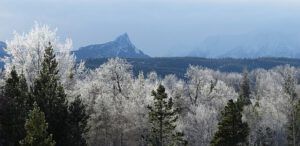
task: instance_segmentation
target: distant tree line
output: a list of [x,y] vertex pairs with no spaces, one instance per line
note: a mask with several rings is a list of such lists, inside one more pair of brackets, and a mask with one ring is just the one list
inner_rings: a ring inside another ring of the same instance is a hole
[[[216,70],[227,73],[234,72],[238,73],[242,73],[245,68],[246,68],[250,71],[261,68],[266,69],[271,69],[277,66],[288,65],[286,64],[296,67],[300,67],[300,59],[286,58],[279,58],[273,57],[267,58],[243,59],[226,58],[214,59],[205,58],[189,57],[163,57],[159,58],[153,57],[155,58],[126,58],[127,61],[133,65],[133,71],[136,76],[141,70],[145,73],[149,73],[153,71],[158,72],[156,73],[162,77],[169,74],[174,74],[180,78],[184,78],[185,73],[189,65],[196,65],[208,68],[214,70]],[[86,67],[94,69],[108,61],[109,58],[100,58],[96,59],[86,59]]]

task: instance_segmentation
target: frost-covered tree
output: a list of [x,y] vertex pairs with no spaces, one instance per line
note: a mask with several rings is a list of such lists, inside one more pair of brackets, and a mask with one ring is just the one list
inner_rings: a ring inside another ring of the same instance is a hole
[[96,70],[102,70],[97,72],[101,74],[100,75],[101,79],[107,84],[108,84],[107,90],[111,92],[114,96],[116,96],[115,98],[117,98],[117,96],[123,96],[123,97],[128,98],[129,92],[130,87],[131,89],[132,75],[132,67],[126,60],[118,58],[114,58],[116,59],[109,59],[108,62],[100,66],[101,67]]
[[[95,145],[104,145],[104,143],[110,144],[121,145],[127,143],[126,138],[127,140],[128,132],[133,132],[127,129],[134,129],[133,125],[135,121],[130,117],[135,111],[136,100],[137,96],[134,94],[138,93],[137,90],[143,91],[142,88],[133,88],[133,84],[134,80],[133,78],[131,66],[126,60],[118,58],[113,59],[109,59],[108,62],[102,65],[98,68],[90,72],[88,76],[77,84],[81,86],[81,96],[84,97],[86,101],[89,105],[89,112],[91,112],[91,120],[89,121],[91,128],[89,135],[89,141]],[[109,117],[109,119],[102,119],[103,116]],[[103,125],[112,125],[109,127],[103,127]],[[100,132],[104,130],[107,132]],[[103,113],[104,115],[99,114]]]
[[299,138],[300,134],[299,127],[300,126],[298,114],[299,110],[297,106],[299,106],[297,104],[299,101],[297,97],[296,89],[296,85],[295,74],[294,68],[292,68],[288,66],[286,66],[283,71],[284,73],[284,83],[283,85],[284,91],[286,94],[289,100],[290,107],[289,112],[289,117],[288,136],[288,144],[294,146],[299,145],[300,143]]
[[208,145],[209,145],[211,140],[212,140],[214,134],[217,130],[218,116],[218,111],[215,111],[217,110],[206,105],[200,105],[196,106],[192,106],[190,107],[190,111],[186,117],[184,117],[184,132],[187,138],[187,140],[191,146]]
[[[234,88],[227,86],[224,82],[218,79],[222,79],[218,73],[211,70],[199,67],[191,66],[187,71],[187,75],[188,79],[185,86],[184,97],[182,97],[186,99],[190,99],[192,93],[194,96],[196,92],[198,97],[197,103],[193,103],[193,100],[189,100],[188,104],[187,103],[188,111],[187,116],[181,117],[180,119],[182,123],[183,128],[190,145],[194,146],[201,145],[209,145],[212,139],[214,134],[217,130],[217,123],[220,116],[219,112],[224,108],[228,100],[233,99],[237,99],[238,96]],[[198,75],[201,75],[201,84],[195,84],[196,82],[200,82]]]
[[75,58],[71,52],[72,46],[72,42],[69,38],[63,43],[60,42],[55,30],[50,29],[50,27],[46,25],[43,25],[36,23],[32,29],[27,33],[20,34],[15,32],[13,39],[7,42],[7,48],[5,48],[6,53],[10,55],[4,58],[5,67],[5,71],[9,74],[13,67],[15,67],[18,74],[24,73],[28,83],[28,85],[32,85],[32,84],[42,68],[42,63],[44,56],[45,49],[48,47],[50,41],[55,49],[55,53],[57,58],[60,78],[61,82],[66,86],[69,84],[70,80],[74,73]]
[[179,79],[174,75],[166,75],[162,81],[162,85],[166,88],[166,93],[171,97],[173,97],[174,107],[179,109],[181,116],[178,118],[184,118],[183,116],[187,114],[189,106],[190,106],[189,103],[190,103],[188,99],[185,95],[185,85],[186,85],[184,81],[180,79]]
[[283,82],[284,84],[284,78],[281,74],[276,71],[272,70],[263,70],[259,69],[259,70],[254,71],[255,79],[255,94],[252,100],[253,105],[245,107],[243,112],[245,119],[249,125],[250,129],[249,144],[253,146],[257,139],[261,139],[257,134],[259,130],[269,128],[274,132],[273,137],[274,141],[274,145],[286,145],[286,126],[290,107],[289,100],[284,91]]
[[[187,72],[185,76],[187,79],[187,86],[186,91],[189,97],[192,104],[197,104],[197,103],[200,97],[201,99],[203,88],[207,82],[212,82],[213,80],[212,74],[212,70],[207,69],[199,67],[200,66],[190,66],[187,70]],[[211,85],[210,87],[212,87]]]

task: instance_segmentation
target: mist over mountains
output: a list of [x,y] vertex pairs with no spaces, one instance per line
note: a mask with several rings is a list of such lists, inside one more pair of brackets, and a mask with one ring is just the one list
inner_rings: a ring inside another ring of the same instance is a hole
[[[249,33],[235,35],[220,35],[208,37],[202,41],[197,48],[190,52],[188,51],[181,51],[174,56],[175,51],[170,51],[170,53],[163,57],[169,57],[173,56],[182,57],[193,57],[216,58],[250,58],[273,57],[300,58],[300,39],[299,35],[279,33],[273,32],[253,32]],[[80,49],[74,52],[78,59],[85,59],[106,58],[110,57],[133,58],[147,58],[150,56],[145,54],[139,49],[131,42],[127,33],[124,33],[118,37],[113,41],[101,44],[91,45],[84,47],[78,48]]]
[[207,38],[201,43],[199,47],[188,54],[188,56],[198,57],[217,58],[227,58],[225,57],[234,58],[247,58],[270,57],[279,57],[296,58],[300,58],[300,42],[299,36],[295,35],[290,35],[279,33],[246,33],[248,34],[234,35],[212,36]]
[[[300,58],[300,36],[298,35],[287,34],[270,32],[266,33],[260,33],[256,32],[254,33],[248,33],[236,35],[218,35],[205,38],[192,52],[182,50],[178,55],[174,56],[174,52],[170,51],[169,55],[163,57],[192,57],[215,58],[249,58],[272,57]],[[77,50],[73,51],[73,52],[78,60],[84,59],[84,60],[88,59],[107,58],[115,57],[126,58],[150,58],[150,55],[146,54],[141,50],[139,49],[131,42],[128,34],[124,33],[116,38],[115,40],[106,43],[98,44],[94,44],[82,47]],[[0,56],[2,57],[6,54],[3,48],[7,46],[5,43],[0,41]]]

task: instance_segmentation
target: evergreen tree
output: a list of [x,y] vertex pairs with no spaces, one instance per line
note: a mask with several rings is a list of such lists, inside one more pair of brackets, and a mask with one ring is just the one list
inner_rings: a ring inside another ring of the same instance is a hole
[[42,68],[37,79],[35,80],[34,85],[32,89],[32,93],[34,97],[34,100],[45,114],[46,120],[49,124],[49,132],[53,134],[54,139],[58,146],[70,145],[67,140],[68,134],[70,134],[70,129],[68,126],[68,104],[66,99],[66,95],[63,87],[59,80],[58,70],[57,68],[58,64],[55,58],[51,44],[49,42],[49,46],[45,50],[44,59],[42,63]]
[[21,146],[55,146],[55,141],[52,140],[52,136],[51,134],[49,135],[47,131],[48,125],[46,122],[44,113],[43,113],[37,105],[35,102],[33,110],[30,111],[28,119],[26,121],[25,125],[26,133],[26,137],[22,140],[19,142]]
[[250,105],[251,104],[250,97],[251,92],[250,87],[250,81],[248,77],[248,72],[246,69],[243,74],[242,83],[241,81],[239,96],[238,100],[238,104],[242,107],[246,105]]
[[9,146],[14,145],[18,145],[18,141],[22,138],[23,138],[25,134],[24,123],[25,125],[26,116],[28,109],[27,103],[28,95],[28,90],[27,86],[26,81],[23,75],[19,76],[18,75],[14,67],[11,71],[10,76],[11,77],[7,78],[6,83],[3,89],[3,92],[0,98],[0,123],[2,127],[1,128],[1,138],[3,142],[4,145]]
[[154,146],[172,145],[177,144],[184,144],[188,143],[183,139],[183,133],[179,132],[176,131],[176,123],[178,119],[178,110],[174,108],[172,98],[168,98],[167,93],[166,95],[164,86],[160,85],[156,91],[152,91],[152,95],[154,98],[154,105],[152,106],[148,106],[149,111],[149,119],[151,124],[150,143]]
[[242,122],[242,115],[239,107],[233,100],[229,100],[228,104],[225,107],[224,111],[222,111],[222,118],[220,122],[218,124],[218,130],[215,134],[213,140],[211,141],[211,145],[214,146],[235,146],[246,142],[247,141],[247,137],[249,133],[249,128],[247,123]]
[[86,140],[84,137],[84,136],[88,130],[87,124],[89,116],[88,116],[86,111],[86,107],[82,102],[82,101],[79,97],[75,97],[77,98],[70,104],[69,109],[70,114],[69,117],[69,121],[70,131],[68,139],[68,143],[72,145],[73,146],[83,146],[87,145]]

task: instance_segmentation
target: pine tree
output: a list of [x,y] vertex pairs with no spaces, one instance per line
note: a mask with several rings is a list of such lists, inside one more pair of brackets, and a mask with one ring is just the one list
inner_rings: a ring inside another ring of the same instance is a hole
[[229,100],[228,104],[227,105],[222,113],[222,118],[220,122],[218,124],[218,130],[215,134],[213,139],[211,142],[211,146],[235,146],[246,142],[247,141],[247,137],[249,133],[249,128],[247,123],[242,122],[242,115],[239,107],[233,100]]
[[6,81],[6,83],[3,89],[3,92],[0,98],[0,108],[0,123],[2,127],[1,130],[1,135],[3,143],[3,144],[8,146],[13,145],[18,145],[18,141],[25,136],[25,131],[24,126],[25,122],[28,109],[29,111],[27,104],[28,94],[28,90],[27,86],[26,81],[23,75],[19,76],[18,75],[14,67],[11,71],[10,76]]
[[33,110],[31,110],[25,124],[26,133],[26,137],[22,140],[19,142],[21,146],[55,146],[55,141],[52,140],[52,135],[47,132],[48,125],[46,122],[44,113],[43,113],[37,105],[35,102]]
[[71,129],[70,130],[71,132],[69,133],[68,142],[73,146],[83,146],[87,145],[86,141],[84,137],[84,136],[88,130],[87,124],[89,116],[86,111],[86,107],[82,102],[82,100],[78,97],[76,97],[74,101],[70,104],[69,109],[70,114],[69,117],[69,124]]
[[188,143],[183,139],[183,133],[179,132],[176,131],[176,123],[178,119],[178,110],[174,108],[172,98],[168,98],[167,93],[166,95],[164,86],[160,85],[156,91],[152,91],[152,95],[154,98],[154,105],[152,106],[148,106],[149,112],[149,118],[151,125],[150,143],[154,146],[172,145],[175,144],[184,144]]
[[251,92],[250,87],[250,82],[248,76],[248,72],[246,69],[243,74],[242,83],[241,81],[239,96],[238,100],[238,104],[242,107],[246,105],[250,105],[251,104],[250,97]]
[[57,68],[58,64],[55,58],[51,44],[49,42],[49,46],[45,50],[44,59],[42,63],[42,68],[37,79],[35,80],[34,85],[32,89],[32,93],[34,97],[34,100],[45,114],[46,120],[49,124],[49,132],[53,134],[54,139],[58,146],[69,145],[67,139],[69,133],[70,133],[67,121],[68,121],[68,104],[66,99],[66,95],[63,87],[59,80],[58,70]]

